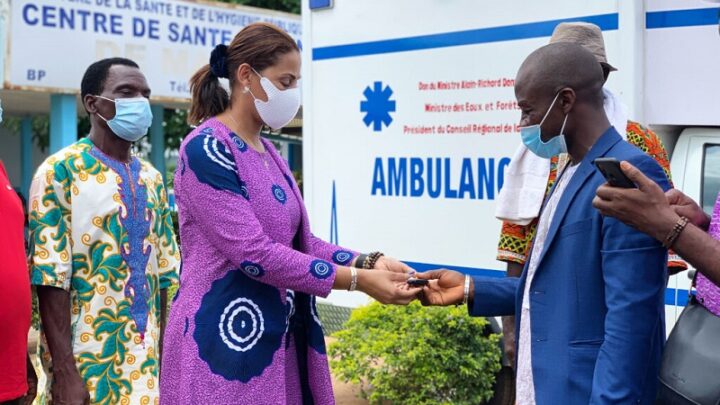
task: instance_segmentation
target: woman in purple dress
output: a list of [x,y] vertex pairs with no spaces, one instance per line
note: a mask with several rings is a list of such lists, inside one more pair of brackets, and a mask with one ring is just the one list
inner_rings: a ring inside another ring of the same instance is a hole
[[[696,296],[699,302],[707,309],[716,316],[720,316],[720,286],[714,283],[703,274],[698,272],[696,280]],[[708,232],[715,240],[720,240],[720,195],[719,195],[714,207],[712,216],[709,223]]]
[[[315,306],[315,296],[327,296],[332,289],[360,290],[384,303],[409,303],[419,290],[406,287],[410,267],[376,253],[366,256],[325,242],[312,235],[300,192],[285,161],[259,133],[264,124],[276,130],[287,124],[299,110],[300,52],[293,39],[275,26],[257,22],[239,32],[229,46],[219,45],[212,52],[210,62],[191,78],[192,104],[189,121],[202,123],[183,140],[174,183],[179,212],[182,253],[181,285],[171,311],[165,335],[160,387],[162,404],[334,404],[322,330]],[[228,77],[231,91],[229,96],[218,80]]]

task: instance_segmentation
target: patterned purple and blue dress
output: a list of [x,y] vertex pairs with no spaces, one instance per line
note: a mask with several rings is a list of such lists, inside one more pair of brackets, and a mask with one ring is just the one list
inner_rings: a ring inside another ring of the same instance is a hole
[[[703,305],[711,312],[717,316],[720,316],[720,286],[715,284],[701,273],[698,273],[696,281],[697,297]],[[720,194],[715,204],[708,233],[716,240],[720,240]]]
[[161,403],[169,405],[188,404],[332,404],[334,400],[321,325],[315,306],[315,296],[327,297],[333,285],[337,265],[348,265],[358,253],[322,241],[311,234],[305,209],[297,186],[288,167],[269,142],[263,140],[267,153],[258,153],[218,120],[212,118],[188,135],[182,144],[175,179],[175,190],[179,212],[182,261],[180,288],[172,307],[165,335],[161,374]]

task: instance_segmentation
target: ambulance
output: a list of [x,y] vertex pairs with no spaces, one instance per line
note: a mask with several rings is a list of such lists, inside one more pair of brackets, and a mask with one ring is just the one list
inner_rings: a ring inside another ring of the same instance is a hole
[[[556,25],[566,21],[587,21],[602,28],[609,62],[618,68],[605,85],[624,101],[630,118],[652,128],[661,137],[670,155],[674,185],[695,199],[710,213],[720,188],[720,36],[718,21],[720,3],[698,0],[591,1],[565,0],[534,2],[507,0],[393,0],[304,0],[303,5],[303,159],[304,195],[314,230],[320,236],[363,251],[382,250],[421,270],[444,267],[469,273],[504,277],[505,264],[495,260],[501,223],[494,217],[495,203],[512,156],[520,141],[518,126],[520,114],[513,91],[516,71],[528,53],[547,43]],[[670,279],[666,299],[669,327],[687,302],[688,276],[683,273]],[[366,302],[362,294],[332,293],[330,300],[340,305],[354,306]]]
[[[420,270],[448,268],[471,274],[504,277],[505,264],[496,260],[501,222],[495,218],[495,204],[513,154],[520,143],[518,125],[520,114],[513,91],[516,71],[528,53],[548,43],[555,26],[561,22],[582,21],[593,23],[602,28],[609,63],[618,68],[606,84],[626,105],[629,118],[650,127],[660,135],[670,156],[674,185],[700,203],[709,214],[720,190],[720,59],[719,2],[692,0],[647,0],[627,1],[551,0],[539,2],[508,0],[303,0],[303,154],[304,196],[316,235],[362,251],[382,250]],[[687,271],[670,278],[665,297],[668,334],[686,303],[690,284]],[[368,301],[361,293],[333,292],[328,300],[337,305],[356,306]]]

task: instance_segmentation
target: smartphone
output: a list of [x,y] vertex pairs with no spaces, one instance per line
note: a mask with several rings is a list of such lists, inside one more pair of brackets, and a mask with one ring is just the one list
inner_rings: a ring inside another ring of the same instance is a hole
[[411,278],[407,280],[407,284],[413,287],[420,287],[428,285],[429,281],[429,280],[413,278]]
[[619,160],[612,158],[596,158],[593,162],[596,167],[606,179],[610,186],[622,188],[637,188],[634,182],[627,177],[621,169]]

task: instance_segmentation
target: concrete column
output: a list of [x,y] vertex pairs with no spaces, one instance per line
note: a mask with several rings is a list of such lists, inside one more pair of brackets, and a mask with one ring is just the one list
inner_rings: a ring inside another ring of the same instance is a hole
[[293,144],[288,144],[288,164],[291,170],[295,172],[297,163],[296,165],[295,149],[295,145]]
[[156,169],[161,173],[164,179],[166,178],[165,142],[165,137],[163,124],[164,118],[164,107],[161,105],[151,105],[153,119],[150,131],[151,155],[151,162]]
[[77,140],[77,117],[76,96],[71,94],[51,94],[50,128],[50,142],[49,147],[51,155],[52,154],[73,143]]

